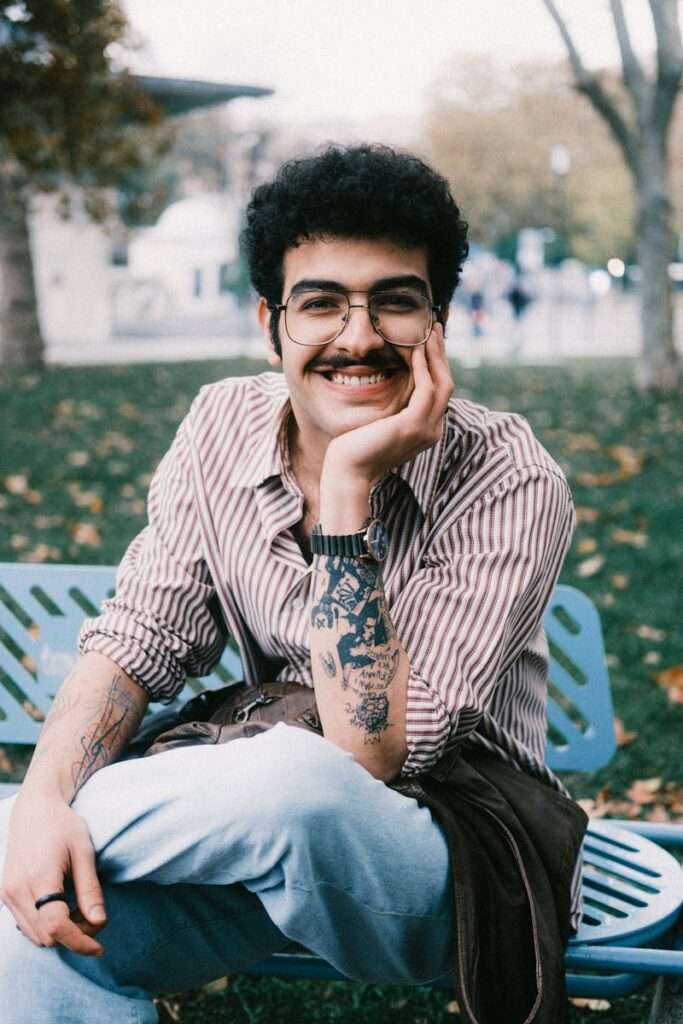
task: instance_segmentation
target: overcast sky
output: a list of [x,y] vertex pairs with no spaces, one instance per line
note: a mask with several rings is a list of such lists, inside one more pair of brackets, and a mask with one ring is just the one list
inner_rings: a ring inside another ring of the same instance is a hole
[[[272,86],[278,97],[267,105],[277,116],[296,121],[350,118],[361,120],[389,115],[417,116],[424,110],[433,80],[458,54],[491,53],[506,64],[532,58],[563,58],[564,50],[556,29],[540,0],[381,0],[123,0],[129,19],[147,45],[134,59],[135,71]],[[559,0],[562,10],[569,12],[576,39],[587,64],[614,64],[618,60],[607,0]],[[652,37],[647,0],[625,0],[634,43],[642,53],[652,49]]]

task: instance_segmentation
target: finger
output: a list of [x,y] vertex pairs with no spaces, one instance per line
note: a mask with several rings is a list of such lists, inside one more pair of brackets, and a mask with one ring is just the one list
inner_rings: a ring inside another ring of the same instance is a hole
[[433,382],[436,390],[435,413],[439,415],[444,412],[448,401],[454,389],[452,374],[445,350],[445,342],[442,325],[436,325],[438,328],[430,338],[434,337],[434,342],[428,349],[426,353]]
[[103,893],[96,871],[95,860],[95,853],[89,838],[85,837],[78,845],[71,848],[71,860],[72,876],[78,909],[82,915],[89,923],[97,928],[102,928],[106,923],[107,918]]
[[103,948],[97,940],[86,934],[75,922],[70,919],[68,906],[63,903],[52,903],[44,906],[37,912],[40,916],[40,928],[39,932],[43,940],[43,945],[48,946],[61,945],[78,954],[99,956],[103,953]]

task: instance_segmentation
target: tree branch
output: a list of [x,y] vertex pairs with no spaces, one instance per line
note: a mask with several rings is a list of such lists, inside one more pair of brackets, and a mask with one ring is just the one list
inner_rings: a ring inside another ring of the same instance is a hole
[[678,94],[683,73],[683,43],[678,15],[678,0],[649,0],[656,35],[657,57],[657,76],[652,105],[652,117],[655,128],[664,142]]
[[597,77],[585,67],[566,23],[560,13],[554,0],[542,0],[555,23],[567,49],[577,90],[587,96],[597,111],[607,123],[614,137],[621,148],[628,166],[635,172],[638,159],[637,144],[633,132],[621,114],[613,100],[605,90]]
[[624,83],[631,96],[637,116],[641,119],[647,115],[647,110],[650,88],[641,66],[632,47],[630,36],[623,8],[622,0],[610,0],[610,6],[615,27],[621,58]]

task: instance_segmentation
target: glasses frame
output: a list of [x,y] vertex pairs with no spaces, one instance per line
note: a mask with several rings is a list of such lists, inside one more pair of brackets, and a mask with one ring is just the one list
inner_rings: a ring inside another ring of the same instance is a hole
[[[306,343],[298,341],[291,335],[287,321],[287,307],[294,296],[301,293],[291,293],[284,304],[268,304],[267,308],[272,312],[284,313],[285,330],[288,337],[293,343],[306,348],[313,348],[322,347],[337,340],[343,332],[350,321],[351,310],[358,308],[367,310],[369,319],[374,332],[384,341],[392,346],[411,349],[419,347],[427,342],[438,316],[442,309],[442,305],[432,303],[428,296],[422,296],[427,300],[431,313],[431,320],[424,339],[420,342],[412,344],[393,342],[380,331],[372,316],[369,303],[351,303],[346,295],[348,306],[348,312],[336,334],[324,341],[315,343]],[[310,288],[306,292],[325,294],[330,290]],[[372,296],[385,294],[387,290],[379,290],[375,292],[360,292]]]

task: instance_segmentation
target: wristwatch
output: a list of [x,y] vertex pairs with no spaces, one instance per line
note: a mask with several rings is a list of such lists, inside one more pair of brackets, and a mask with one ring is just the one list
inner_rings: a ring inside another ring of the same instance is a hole
[[343,535],[331,535],[323,534],[320,523],[315,524],[312,531],[311,540],[311,549],[313,553],[331,556],[356,557],[370,559],[381,563],[386,558],[389,542],[389,536],[385,526],[379,519],[369,519],[357,533]]

